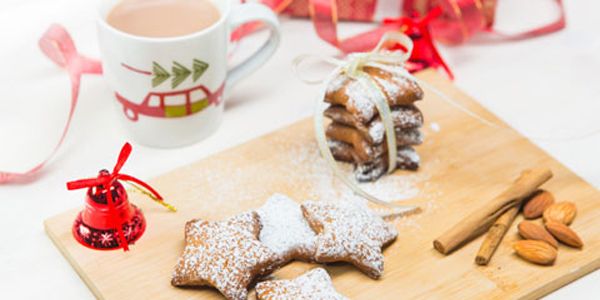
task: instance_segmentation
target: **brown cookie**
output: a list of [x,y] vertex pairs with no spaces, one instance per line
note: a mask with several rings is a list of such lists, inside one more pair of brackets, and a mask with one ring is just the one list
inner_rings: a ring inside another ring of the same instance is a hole
[[281,265],[293,260],[313,261],[315,249],[315,234],[306,221],[298,204],[288,197],[280,194],[275,194],[270,197],[263,206],[256,210],[260,217],[262,228],[259,235],[259,240],[266,246],[278,255]]
[[[333,155],[336,160],[351,163],[353,163],[355,167],[354,171],[355,177],[359,182],[368,182],[376,180],[387,172],[387,161],[388,159],[387,155],[380,156],[371,162],[359,163],[355,163],[356,159],[356,155],[352,145],[337,141],[332,140],[328,140],[328,144]],[[412,147],[408,146],[403,146],[398,148],[397,159],[397,169],[410,170],[418,170],[420,162],[420,157]]]
[[256,277],[264,274],[265,270],[270,269],[272,265],[276,263],[278,259],[277,255],[264,245],[257,239],[261,228],[259,216],[253,212],[237,216],[225,221],[211,222],[197,219],[187,222],[185,228],[185,247],[174,270],[171,284],[175,286],[211,286],[216,288],[228,299],[242,300],[247,298],[248,291],[247,287]]
[[381,149],[371,145],[362,137],[358,131],[350,127],[334,123],[330,123],[327,127],[325,132],[328,139],[343,142],[351,145],[354,150],[356,157],[355,157],[357,161],[363,162],[372,160],[377,157],[383,153]]
[[332,203],[308,201],[301,205],[305,217],[311,227],[317,234],[315,260],[324,263],[341,261],[351,263],[367,275],[375,279],[380,278],[383,272],[384,257],[381,249],[395,240],[398,234],[396,229],[366,207],[348,202]]
[[355,153],[352,145],[342,142],[334,140],[328,139],[328,146],[335,160],[344,162],[353,163],[355,162]]
[[331,279],[327,272],[321,268],[316,268],[307,272],[292,280],[271,280],[258,283],[256,287],[257,298],[260,300],[311,300],[315,299],[324,300],[345,300],[347,298],[337,292],[334,287]]
[[[383,155],[371,162],[355,164],[354,173],[356,180],[360,182],[371,182],[376,180],[385,174],[388,168],[388,155]],[[420,158],[417,152],[411,146],[403,146],[398,148],[397,154],[396,169],[409,170],[418,170],[420,163]]]
[[[372,92],[367,90],[365,86],[359,81],[349,77],[346,73],[341,73],[330,82],[327,89],[325,100],[332,104],[344,106],[346,110],[350,113],[362,123],[367,123],[377,115],[377,110],[372,99],[370,99]],[[406,77],[405,69],[400,66],[377,64],[370,64],[362,68],[364,72],[368,73],[386,97],[389,106],[410,105],[423,98],[423,92],[415,81]]]
[[[367,124],[362,123],[342,106],[333,105],[326,109],[324,113],[325,115],[336,123],[342,124],[351,127],[356,128],[361,134],[365,138],[372,144],[379,144],[383,142],[385,132],[383,122],[378,114],[372,121]],[[416,106],[412,105],[400,106],[392,108],[391,112],[391,116],[396,130],[416,129],[422,127],[424,121],[423,116]]]
[[[336,123],[330,123],[326,130],[326,135],[328,139],[351,144],[355,151],[356,157],[355,161],[358,163],[364,163],[373,161],[378,157],[387,152],[387,140],[379,144],[370,144],[357,129]],[[404,130],[396,130],[396,141],[397,147],[405,146],[420,145],[423,141],[423,134],[417,129],[406,129]]]

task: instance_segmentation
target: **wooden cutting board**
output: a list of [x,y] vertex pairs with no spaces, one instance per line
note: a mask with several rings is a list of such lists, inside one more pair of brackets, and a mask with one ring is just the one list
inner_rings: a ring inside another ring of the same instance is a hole
[[[426,90],[426,98],[418,104],[426,117],[426,142],[418,148],[423,162],[419,172],[400,171],[363,187],[379,196],[419,205],[423,210],[420,214],[392,220],[399,230],[398,240],[385,250],[385,271],[382,280],[372,280],[349,265],[341,264],[326,267],[339,291],[352,299],[471,299],[538,298],[600,267],[600,192],[594,188],[515,131],[490,127],[466,115]],[[273,193],[284,193],[299,201],[307,199],[342,199],[351,197],[351,192],[335,179],[318,154],[311,120],[307,119],[257,139],[155,178],[151,183],[180,211],[172,213],[136,194],[131,195],[132,201],[142,208],[148,221],[148,227],[144,235],[129,251],[94,251],[79,245],[71,235],[71,226],[78,209],[68,211],[44,221],[47,233],[96,296],[102,299],[217,299],[221,296],[213,289],[178,289],[170,285],[171,272],[183,247],[183,228],[187,220],[200,217],[210,220],[218,220],[259,206]],[[568,200],[576,203],[579,212],[572,226],[586,243],[582,251],[560,246],[558,259],[552,268],[532,265],[516,257],[511,248],[511,242],[518,239],[515,226],[511,228],[488,267],[480,267],[473,263],[481,238],[446,258],[432,249],[432,240],[475,208],[483,204],[505,188],[523,169],[538,166],[550,167],[556,176],[543,187],[554,193],[558,200]],[[417,75],[469,109],[494,122],[504,123],[436,73],[429,71]],[[291,278],[317,265],[295,262],[274,273],[278,278]]]

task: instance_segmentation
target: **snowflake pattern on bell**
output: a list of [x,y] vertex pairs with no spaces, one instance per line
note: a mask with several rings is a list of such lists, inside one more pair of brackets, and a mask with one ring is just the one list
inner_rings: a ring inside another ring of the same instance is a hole
[[91,232],[90,232],[89,228],[82,224],[80,224],[79,227],[79,232],[80,236],[84,238],[88,238]]
[[100,235],[100,243],[101,241],[102,245],[106,245],[110,244],[111,241],[112,243],[113,238],[112,233],[108,232],[105,232]]
[[[102,230],[94,228],[85,224],[83,221],[81,212],[79,213],[73,225],[73,234],[78,242],[92,249],[105,250],[115,249],[121,247],[119,239],[117,237],[115,229]],[[126,239],[130,245],[140,238],[145,230],[145,220],[139,208],[132,204],[131,205],[135,211],[130,221],[123,224],[122,228]]]

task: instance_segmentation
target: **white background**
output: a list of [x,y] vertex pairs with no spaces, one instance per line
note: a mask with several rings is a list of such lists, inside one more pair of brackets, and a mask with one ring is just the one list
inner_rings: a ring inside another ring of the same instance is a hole
[[[596,1],[579,0],[567,2],[568,28],[553,35],[521,42],[489,45],[473,43],[453,48],[441,47],[441,52],[456,75],[456,84],[522,133],[533,137],[555,137],[549,140],[534,139],[534,142],[596,187],[600,187],[600,135],[576,139],[555,139],[580,135],[600,129],[598,114],[600,110],[600,40],[598,36],[600,4]],[[117,153],[126,138],[118,124],[112,108],[114,100],[101,76],[88,76],[83,79],[80,101],[65,146],[37,181],[29,184],[0,186],[0,298],[57,299],[90,299],[92,294],[44,233],[42,223],[44,219],[82,204],[83,192],[67,192],[65,181],[94,175],[100,167],[112,167]],[[58,138],[66,117],[70,101],[67,76],[44,57],[36,47],[37,39],[50,23],[59,22],[68,28],[81,52],[93,57],[99,57],[94,25],[95,7],[88,0],[0,0],[0,147],[0,171],[24,171],[46,156]],[[305,53],[336,54],[335,50],[317,38],[310,24],[305,21],[282,19],[283,39],[281,48],[266,66],[235,87],[226,104],[225,120],[219,131],[207,140],[185,148],[166,150],[147,148],[134,144],[134,153],[125,167],[125,171],[146,179],[259,136],[310,115],[317,87],[304,85],[291,73],[290,62],[295,56]],[[534,25],[555,16],[551,0],[501,0],[498,26],[510,29],[522,25]],[[598,299],[600,295],[600,271],[597,271],[547,296],[551,299]],[[246,52],[259,42],[260,37],[242,41],[239,52]],[[344,33],[364,30],[368,25],[343,25]]]

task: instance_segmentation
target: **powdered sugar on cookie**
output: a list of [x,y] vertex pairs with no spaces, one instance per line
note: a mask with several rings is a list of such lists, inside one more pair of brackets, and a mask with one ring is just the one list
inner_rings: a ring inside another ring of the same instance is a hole
[[256,210],[260,217],[262,228],[259,235],[259,240],[266,246],[278,255],[284,263],[293,259],[308,260],[312,260],[315,249],[315,234],[306,221],[298,204],[286,196],[279,194],[275,194],[269,198],[263,206]]
[[356,80],[352,80],[346,85],[345,92],[348,98],[348,105],[354,112],[358,114],[360,119],[364,121],[369,121],[377,113],[377,109],[374,103],[374,100],[370,99],[370,93],[362,83]]
[[[408,107],[401,107],[392,110],[391,113],[392,119],[394,123],[394,127],[396,132],[408,129],[416,129],[421,127],[423,123],[423,119],[422,116],[418,110]],[[368,125],[368,129],[369,135],[374,144],[378,144],[382,143],[384,139],[385,129],[384,125],[380,118],[376,118]]]
[[316,268],[292,280],[276,280],[261,282],[256,285],[257,296],[259,300],[310,300],[314,299],[325,300],[345,300],[347,298],[337,292],[334,287],[330,277],[324,269],[320,268]]
[[257,236],[260,230],[259,216],[255,213],[246,213],[226,221],[214,222],[199,220],[193,220],[188,222],[185,229],[186,237],[186,245],[183,253],[180,257],[173,273],[172,286],[212,286],[216,288],[228,299],[245,300],[248,294],[247,287],[253,280],[271,266],[277,262],[277,255],[257,240]]
[[[354,171],[355,177],[359,182],[370,182],[382,176],[387,170],[387,161],[386,156],[381,156],[372,162],[363,164],[356,164]],[[411,146],[401,146],[398,148],[396,160],[397,168],[402,169],[413,170],[417,169],[420,163],[420,158],[417,152]]]
[[372,278],[380,278],[383,272],[383,260],[382,247],[394,241],[398,234],[394,226],[386,223],[383,219],[372,212],[365,206],[360,206],[356,204],[347,202],[333,203],[307,201],[301,205],[304,214],[312,229],[317,233],[317,248],[315,257],[318,262],[330,262],[343,261],[351,263]]

